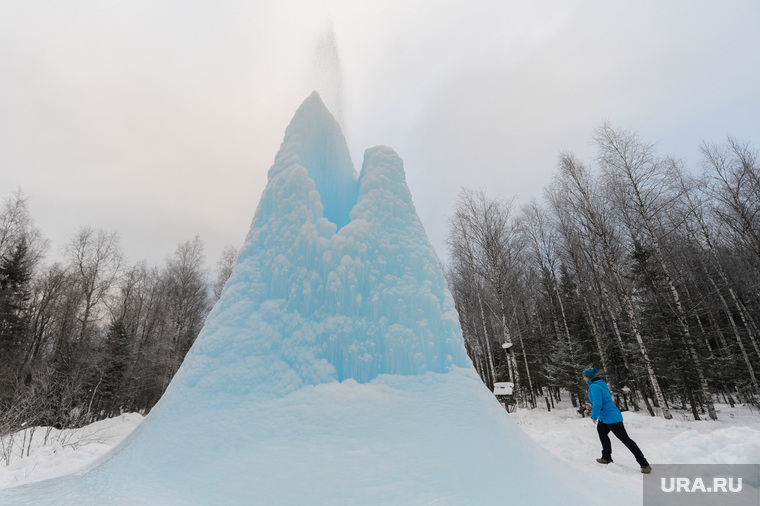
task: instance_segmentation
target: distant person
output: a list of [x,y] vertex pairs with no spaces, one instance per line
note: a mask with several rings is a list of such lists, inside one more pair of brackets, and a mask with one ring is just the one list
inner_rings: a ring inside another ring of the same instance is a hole
[[602,457],[595,459],[601,464],[608,464],[613,462],[611,455],[612,451],[610,439],[608,435],[610,431],[632,452],[641,468],[641,472],[647,474],[651,473],[651,467],[636,443],[629,437],[624,427],[622,414],[613,401],[606,382],[597,376],[598,369],[592,367],[583,371],[583,378],[588,387],[588,396],[592,405],[591,418],[596,425],[598,433],[602,446]]

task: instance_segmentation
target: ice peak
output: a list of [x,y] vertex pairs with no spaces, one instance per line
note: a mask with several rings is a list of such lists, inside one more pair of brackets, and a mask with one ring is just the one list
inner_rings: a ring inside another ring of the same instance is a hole
[[297,109],[291,121],[291,125],[296,124],[310,123],[315,124],[328,124],[333,122],[337,122],[327,108],[318,92],[315,89],[301,104]]
[[303,101],[301,107],[305,106],[303,105],[314,103],[317,107],[321,106],[326,112],[327,109],[323,102],[319,93],[314,89],[309,96]]
[[299,165],[305,168],[319,194],[325,217],[340,228],[348,223],[350,211],[356,201],[358,190],[358,178],[350,157],[346,141],[339,124],[325,106],[318,92],[314,91],[300,105],[286,130],[285,136],[270,173],[270,178],[294,165]]

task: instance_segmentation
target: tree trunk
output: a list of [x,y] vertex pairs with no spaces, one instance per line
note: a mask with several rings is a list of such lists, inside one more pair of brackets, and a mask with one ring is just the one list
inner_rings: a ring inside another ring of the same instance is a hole
[[483,330],[486,349],[486,363],[490,373],[491,383],[490,388],[493,389],[493,384],[496,383],[495,369],[491,347],[487,329],[485,314],[482,298],[480,293],[478,290],[477,294]]

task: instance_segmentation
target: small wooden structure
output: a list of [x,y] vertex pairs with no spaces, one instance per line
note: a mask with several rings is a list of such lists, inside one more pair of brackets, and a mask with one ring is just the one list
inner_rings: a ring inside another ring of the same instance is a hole
[[514,384],[511,382],[496,382],[494,386],[493,392],[497,399],[497,401],[504,405],[507,412],[514,412],[516,405],[514,394]]

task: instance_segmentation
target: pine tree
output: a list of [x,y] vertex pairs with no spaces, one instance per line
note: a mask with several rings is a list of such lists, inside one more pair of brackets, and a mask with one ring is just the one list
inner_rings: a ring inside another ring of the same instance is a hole
[[129,392],[124,388],[125,378],[131,362],[131,339],[122,319],[110,323],[104,353],[104,367],[98,383],[99,389],[97,395],[99,411],[104,412],[107,416],[120,415],[121,407],[127,404]]
[[2,360],[0,364],[0,393],[4,394],[12,390],[16,380],[16,370],[25,340],[28,327],[28,307],[30,296],[31,266],[26,241],[22,237],[15,246],[0,259],[0,356]]

